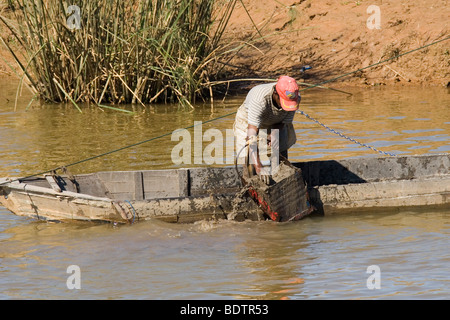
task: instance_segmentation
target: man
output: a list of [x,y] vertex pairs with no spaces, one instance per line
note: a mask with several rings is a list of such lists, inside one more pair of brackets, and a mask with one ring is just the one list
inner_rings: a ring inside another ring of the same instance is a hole
[[287,158],[287,151],[296,141],[296,137],[292,122],[301,99],[299,92],[298,86],[295,79],[287,76],[281,76],[276,83],[270,83],[258,85],[250,90],[244,102],[237,111],[234,127],[234,131],[237,141],[237,152],[241,151],[247,142],[249,143],[248,152],[241,152],[240,158],[245,157],[248,164],[248,160],[253,168],[253,174],[257,174],[264,182],[268,183],[270,179],[270,174],[262,166],[257,146],[257,139],[261,129],[266,129],[270,131],[269,144],[275,152]]

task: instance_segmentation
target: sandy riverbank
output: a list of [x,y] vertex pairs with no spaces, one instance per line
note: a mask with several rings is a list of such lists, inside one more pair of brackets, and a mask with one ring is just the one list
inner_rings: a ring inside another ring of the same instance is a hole
[[[450,7],[447,0],[431,0],[415,1],[395,0],[351,1],[335,0],[323,1],[301,0],[270,0],[266,1],[244,0],[238,3],[230,21],[224,40],[230,43],[238,41],[249,42],[252,46],[246,46],[229,61],[227,78],[267,77],[274,78],[282,74],[288,74],[303,82],[318,83],[358,69],[447,37],[450,33],[448,22]],[[450,39],[381,65],[351,75],[333,83],[333,86],[417,85],[448,86],[450,79]],[[13,64],[13,59],[2,45],[0,51],[0,76],[15,76],[7,64]],[[380,29],[370,29],[366,21],[376,13],[367,11],[370,5],[376,5],[380,10]],[[303,74],[300,70],[303,65],[311,65],[312,69]],[[0,11],[6,10],[4,4]]]
[[[266,1],[246,0],[236,8],[228,29],[228,39],[239,39],[243,41],[251,37],[258,38],[260,33],[265,39],[254,42],[254,47],[245,47],[230,63],[239,67],[234,69],[237,75],[263,77],[286,73],[308,82],[317,83],[372,64],[447,37],[450,35],[448,20],[450,9],[448,1],[442,0],[406,1],[402,0],[390,1],[383,0],[355,1],[270,0]],[[347,85],[422,85],[445,86],[450,82],[450,39],[379,66],[364,70],[336,82],[332,86]],[[380,29],[370,29],[367,25],[367,20],[375,17],[373,11],[368,13],[369,5],[377,5],[380,10]],[[304,75],[299,71],[304,64],[314,67]]]

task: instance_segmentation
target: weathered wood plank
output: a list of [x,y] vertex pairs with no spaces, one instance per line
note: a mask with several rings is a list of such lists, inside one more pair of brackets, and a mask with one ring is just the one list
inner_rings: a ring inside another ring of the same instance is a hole
[[60,186],[58,184],[54,177],[55,176],[50,175],[46,175],[45,177],[48,182],[53,190],[57,192],[62,192],[62,190]]
[[190,194],[189,186],[189,182],[190,170],[188,169],[180,169],[182,170],[178,170],[179,184],[179,189],[178,196],[181,197],[188,197]]
[[142,172],[135,172],[134,175],[134,200],[139,201],[144,200],[144,190],[143,177]]
[[359,209],[359,210],[374,209],[410,207],[443,206],[450,207],[450,176],[438,178],[390,181],[383,181],[359,184],[333,185],[319,187],[320,200],[323,204],[325,214],[330,214]]
[[223,193],[236,192],[241,186],[241,182],[236,172],[235,168],[231,167],[225,168],[192,168],[189,173],[190,193],[191,196],[198,196]]
[[313,161],[298,163],[293,163],[293,165],[301,168],[306,182],[310,186],[322,186],[332,184],[342,184],[372,182],[383,181],[393,181],[429,178],[449,175],[450,165],[450,157],[447,155],[419,155],[415,156],[391,157],[373,157],[338,160]]
[[[153,170],[151,171],[143,171],[144,199],[169,198],[184,196],[187,194],[187,183],[185,180],[186,174],[187,176],[186,170]],[[186,183],[186,186],[181,184]]]

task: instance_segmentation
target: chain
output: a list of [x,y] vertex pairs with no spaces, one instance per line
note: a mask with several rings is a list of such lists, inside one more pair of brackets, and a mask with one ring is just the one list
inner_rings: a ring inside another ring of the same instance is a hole
[[298,110],[297,112],[303,115],[307,118],[313,121],[326,129],[331,132],[340,136],[341,137],[361,146],[368,148],[374,151],[384,155],[392,156],[396,156],[396,154],[391,153],[379,150],[369,145],[360,142],[352,138],[347,136],[336,130],[331,128],[305,113],[304,111]]
[[[450,39],[450,35],[449,37],[442,39],[398,55],[389,58],[376,63],[344,74],[339,76],[308,87],[298,91],[302,91],[320,86],[327,83],[332,82],[349,75],[384,63],[389,61],[436,44]],[[171,133],[167,133],[156,137],[152,138],[114,150],[66,165],[63,167],[68,167],[76,165],[120,151],[146,143],[173,134]],[[352,142],[370,149],[385,155],[396,156],[395,154],[381,151],[371,146],[359,142],[333,129],[328,127],[317,120],[311,117],[302,111],[296,111],[317,123],[331,132],[336,134]],[[11,181],[5,182],[1,182],[0,185],[25,179],[52,172],[53,171],[61,169],[62,167],[57,168],[34,174],[23,178],[17,178]],[[238,112],[232,112],[232,113],[202,122],[202,124],[224,118],[237,113]],[[196,125],[192,125],[183,129],[188,129],[193,127]],[[305,68],[303,71],[308,69]]]

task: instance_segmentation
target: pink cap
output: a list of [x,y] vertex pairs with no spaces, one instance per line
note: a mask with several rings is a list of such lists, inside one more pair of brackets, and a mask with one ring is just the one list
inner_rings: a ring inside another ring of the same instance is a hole
[[300,102],[299,89],[296,80],[290,77],[286,76],[281,76],[278,80],[276,86],[276,90],[280,98],[281,107],[286,111],[293,111],[297,110]]

